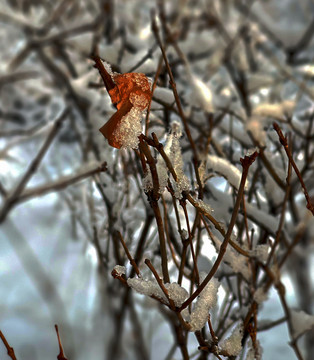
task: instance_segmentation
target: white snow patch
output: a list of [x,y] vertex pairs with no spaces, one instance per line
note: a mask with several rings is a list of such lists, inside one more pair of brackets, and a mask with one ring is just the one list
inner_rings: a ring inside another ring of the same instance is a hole
[[311,329],[314,325],[314,315],[310,315],[301,310],[291,310],[290,312],[293,331],[293,338],[297,338],[307,331],[311,330]]
[[262,360],[262,356],[263,350],[261,346],[259,341],[257,339],[256,342],[256,351],[254,347],[251,339],[249,339],[249,344],[248,351],[246,356],[246,360]]
[[208,113],[213,112],[212,97],[212,92],[211,90],[201,79],[194,75],[191,76],[193,91],[191,99],[194,106],[195,104]]
[[[251,276],[251,272],[248,267],[248,262],[247,258],[237,252],[232,248],[228,246],[224,255],[223,260],[226,263],[237,273],[241,273],[246,280],[249,280]],[[217,251],[219,251],[222,241],[218,239],[215,235],[212,235],[212,238],[216,247]]]
[[259,117],[252,117],[246,124],[246,130],[250,132],[255,140],[258,141],[261,146],[265,146],[266,144],[266,139],[267,139],[265,130],[263,128],[265,124],[264,123]]
[[117,265],[115,266],[114,266],[113,270],[120,276],[126,274],[126,268],[125,266]]
[[121,148],[133,148],[133,149],[138,147],[139,141],[138,137],[142,134],[142,126],[141,122],[142,116],[142,111],[136,108],[137,107],[132,107],[130,111],[122,118],[120,123],[117,127],[113,134],[114,137],[118,143],[122,144]]
[[269,245],[265,244],[260,244],[262,245],[257,245],[256,248],[250,251],[250,255],[255,257],[262,262],[264,262],[267,260],[268,256],[269,249]]
[[210,214],[214,211],[212,207],[208,204],[203,201],[198,199],[197,201],[196,199],[196,202],[201,210],[205,211],[206,213]]
[[263,117],[271,117],[279,120],[285,117],[285,115],[291,116],[294,110],[296,104],[295,101],[291,100],[286,100],[281,103],[272,104],[268,103],[262,104],[255,107],[252,112],[252,115]]
[[[227,179],[229,183],[233,186],[238,189],[240,185],[241,177],[242,176],[241,171],[232,164],[226,159],[224,159],[214,155],[208,155],[207,157],[207,161],[208,167],[212,169],[212,171],[216,172],[220,174]],[[246,181],[245,190],[249,189],[248,188],[248,181]]]
[[[220,283],[216,278],[212,278],[210,282],[206,286],[201,293],[198,299],[190,316],[190,324],[191,326],[190,331],[194,332],[203,328],[208,320],[209,310],[215,306],[217,302],[217,296],[218,290]],[[203,281],[207,275],[204,271],[200,275],[201,281]]]
[[[165,295],[162,290],[158,284],[155,280],[146,280],[139,278],[129,278],[127,281],[128,285],[133,288],[137,292],[147,296],[155,296],[161,299],[166,303],[169,303]],[[180,307],[185,300],[188,296],[188,291],[176,283],[168,283],[164,285],[168,292],[170,300],[171,298],[177,307]]]
[[190,184],[188,179],[183,170],[184,166],[180,144],[179,139],[182,135],[182,131],[180,122],[174,121],[171,126],[171,134],[168,135],[165,147],[165,152],[171,161],[177,176],[177,181],[173,181],[172,183],[175,193],[175,197],[179,199],[182,197],[182,192],[190,190]]
[[220,344],[222,350],[226,351],[227,352],[229,356],[235,356],[239,355],[242,349],[241,340],[242,342],[243,334],[243,324],[241,323],[236,327],[235,327],[231,335]]
[[255,301],[259,304],[260,304],[267,300],[268,298],[268,293],[266,292],[264,292],[264,288],[263,287],[259,287],[255,292],[253,297]]

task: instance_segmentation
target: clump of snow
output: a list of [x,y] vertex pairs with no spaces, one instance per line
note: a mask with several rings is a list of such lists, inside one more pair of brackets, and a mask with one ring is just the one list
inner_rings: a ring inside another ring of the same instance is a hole
[[[157,158],[156,168],[158,176],[159,184],[159,192],[161,195],[164,191],[168,183],[168,169],[165,162],[160,154],[159,154]],[[153,184],[152,177],[150,169],[149,168],[143,180],[143,187],[146,192],[153,189]]]
[[[278,228],[278,226],[279,220],[275,217],[258,208],[255,205],[247,203],[246,206],[247,213],[249,217],[253,219],[257,224],[260,224],[268,230],[271,234],[275,234],[275,230],[273,230]],[[276,192],[278,188],[279,187],[276,187]]]
[[264,104],[261,104],[255,107],[252,112],[252,115],[263,117],[270,117],[281,120],[285,115],[291,116],[294,110],[296,104],[294,100],[286,100],[281,103],[272,104],[268,103]]
[[158,297],[162,299],[164,299],[164,295],[157,282],[155,281],[145,280],[141,278],[129,278],[127,281],[128,285],[133,288],[137,292],[147,296],[151,296],[153,295]]
[[116,128],[113,134],[117,142],[121,144],[121,148],[133,148],[133,149],[138,147],[139,141],[138,137],[142,134],[142,126],[141,121],[142,115],[142,111],[135,107],[132,107],[130,111],[124,116],[122,118],[119,124]]
[[261,146],[266,146],[266,132],[264,129],[264,127],[269,125],[272,120],[267,118],[282,120],[287,116],[292,116],[296,103],[292,100],[286,100],[281,103],[273,104],[261,104],[257,106],[253,109],[251,117],[246,124],[246,130],[250,131],[255,140],[257,140]]
[[174,121],[171,126],[171,134],[168,135],[166,144],[165,148],[165,152],[171,161],[177,176],[177,181],[173,183],[174,190],[176,198],[181,199],[183,191],[188,191],[190,187],[189,181],[183,170],[184,165],[182,157],[181,147],[180,144],[179,139],[182,135],[182,131],[180,122]]
[[[241,171],[232,164],[227,160],[214,155],[208,155],[207,157],[207,161],[208,167],[212,169],[212,171],[216,172],[220,174],[227,179],[229,183],[233,186],[238,189],[240,185],[241,177]],[[249,189],[248,188],[248,181],[246,181],[245,190]]]
[[260,304],[268,299],[268,293],[266,292],[264,292],[264,288],[263,287],[259,287],[255,292],[253,297],[255,301],[259,304]]
[[[137,292],[147,296],[154,296],[162,299],[165,303],[169,303],[164,293],[158,284],[155,280],[147,280],[140,278],[129,278],[127,281],[128,285],[133,288]],[[172,299],[177,307],[181,306],[182,304],[188,296],[188,291],[176,283],[168,283],[164,285],[168,292],[169,298]]]
[[259,145],[264,146],[266,145],[266,139],[267,139],[265,130],[264,129],[265,124],[264,123],[259,117],[253,116],[252,116],[248,122],[246,124],[246,130],[250,132],[255,140],[258,141]]
[[[216,278],[212,278],[210,282],[206,286],[201,293],[196,303],[190,316],[190,321],[189,323],[191,327],[190,330],[194,332],[203,328],[208,320],[209,310],[215,306],[217,302],[217,296],[218,290],[220,283]],[[199,274],[202,282],[207,274],[203,272]]]
[[269,245],[265,244],[260,244],[262,245],[257,245],[254,249],[250,251],[250,255],[255,257],[258,258],[259,261],[264,262],[268,259]]
[[241,323],[236,327],[235,327],[231,335],[220,344],[222,350],[227,352],[229,356],[238,356],[242,349],[242,345],[241,343],[243,336],[243,324]]
[[126,268],[125,266],[117,265],[115,267],[114,265],[113,271],[114,271],[120,276],[124,275],[125,273],[126,275]]
[[291,320],[293,331],[293,338],[295,339],[297,338],[307,331],[311,330],[311,329],[314,325],[314,315],[310,315],[301,310],[300,311],[296,310],[291,310],[290,312]]
[[207,112],[213,112],[212,97],[212,92],[211,90],[201,79],[194,75],[191,75],[191,80],[193,89],[192,98],[193,103],[198,106],[202,109]]
[[147,169],[147,171],[145,175],[144,174],[143,183],[143,188],[145,192],[147,192],[153,189],[153,185],[152,176],[150,170],[151,169]]
[[[183,165],[184,167],[179,139],[182,134],[181,126],[179,122],[173,121],[171,129],[171,133],[167,135],[166,143],[164,149],[165,152],[171,162],[177,176],[177,181],[172,180],[172,185],[175,193],[175,197],[179,199],[182,197],[182,191],[188,191],[190,187],[189,181],[183,170]],[[168,169],[166,164],[161,155],[159,154],[157,158],[156,170],[158,175],[159,185],[159,193],[163,193],[164,190],[168,183]],[[145,191],[153,189],[152,175],[149,169],[144,178],[143,183],[143,187]]]
[[165,284],[165,286],[168,292],[169,296],[169,298],[173,300],[175,304],[175,306],[180,307],[187,298],[188,297],[188,293],[186,289],[182,287],[177,283],[173,282],[175,283],[169,283]]

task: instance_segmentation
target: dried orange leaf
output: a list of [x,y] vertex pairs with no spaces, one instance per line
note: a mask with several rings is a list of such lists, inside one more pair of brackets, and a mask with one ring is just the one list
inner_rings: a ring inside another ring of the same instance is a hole
[[138,137],[140,133],[142,112],[147,108],[151,100],[152,95],[151,90],[151,85],[147,78],[144,74],[140,73],[113,74],[109,74],[105,67],[95,60],[95,65],[98,69],[102,77],[112,102],[116,106],[117,111],[108,121],[105,125],[100,128],[100,131],[107,140],[110,145],[119,149],[123,146],[126,147],[134,147],[138,142]]

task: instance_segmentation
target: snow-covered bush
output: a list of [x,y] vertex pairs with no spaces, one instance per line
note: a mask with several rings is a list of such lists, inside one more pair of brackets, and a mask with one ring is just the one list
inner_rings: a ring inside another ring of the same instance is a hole
[[44,359],[55,356],[58,349],[52,325],[59,324],[60,359],[276,359],[312,359],[314,351],[313,318],[314,159],[313,22],[313,2],[305,0],[271,1],[109,0],[7,1],[0,2],[0,221],[1,333],[0,359],[7,352],[12,359]]

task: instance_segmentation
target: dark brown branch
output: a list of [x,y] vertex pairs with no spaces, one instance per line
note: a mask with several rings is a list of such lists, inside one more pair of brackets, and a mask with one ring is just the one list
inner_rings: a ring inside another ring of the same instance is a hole
[[180,312],[187,307],[202,291],[209,282],[214,275],[218,269],[225,253],[233,230],[243,196],[244,190],[245,185],[248,174],[249,169],[252,164],[255,160],[259,153],[255,152],[250,156],[245,156],[245,158],[240,160],[243,168],[241,180],[236,201],[226,235],[225,236],[224,240],[221,245],[217,258],[210,272],[209,273],[200,285],[188,299],[184,302],[180,308]]
[[120,241],[128,258],[130,263],[133,267],[138,277],[139,275],[140,277],[140,272],[136,263],[132,257],[124,240],[121,233],[118,231],[117,230],[117,234]]
[[307,190],[301,174],[293,158],[291,151],[290,151],[287,139],[283,134],[278,124],[273,122],[273,126],[278,135],[280,143],[282,144],[291,164],[294,169],[297,176],[303,189],[304,194],[307,204],[306,206],[308,209],[312,214],[314,217],[314,204],[311,203],[311,200]]

